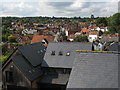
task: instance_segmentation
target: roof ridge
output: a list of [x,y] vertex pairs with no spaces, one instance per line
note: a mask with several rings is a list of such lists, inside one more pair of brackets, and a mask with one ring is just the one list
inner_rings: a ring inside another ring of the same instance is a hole
[[89,53],[87,52],[99,53],[115,53],[120,54],[120,51],[96,51],[84,50],[76,50],[76,52],[85,52]]

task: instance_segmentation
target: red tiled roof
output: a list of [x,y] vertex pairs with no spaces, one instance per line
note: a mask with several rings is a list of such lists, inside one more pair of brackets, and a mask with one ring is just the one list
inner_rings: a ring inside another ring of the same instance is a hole
[[100,29],[105,29],[105,27],[100,27]]
[[96,31],[92,31],[88,34],[91,35],[96,35],[100,32]]
[[97,27],[92,27],[95,29],[99,28],[96,26]]
[[65,27],[66,27],[69,25],[67,24],[62,25]]
[[81,32],[90,32],[90,29],[82,29]]
[[32,43],[42,42],[40,41],[44,39],[45,39],[49,42],[53,42],[54,38],[54,36],[50,36],[40,35],[34,35],[32,39]]

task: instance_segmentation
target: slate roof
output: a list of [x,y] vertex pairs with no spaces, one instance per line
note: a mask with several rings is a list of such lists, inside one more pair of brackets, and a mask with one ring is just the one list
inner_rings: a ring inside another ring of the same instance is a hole
[[34,67],[27,61],[29,60],[26,60],[23,56],[19,55],[20,56],[14,56],[12,60],[13,60],[13,61],[17,66],[25,75],[30,81],[32,81],[36,79],[37,78],[42,75],[42,73],[40,65],[36,67]]
[[42,75],[41,67],[41,63],[43,60],[44,55],[46,51],[46,47],[41,43],[37,43],[33,44],[24,46],[18,47],[18,50],[22,53],[19,55],[15,55],[12,59],[12,60],[16,65],[19,69],[20,70],[21,70],[26,77],[31,81],[35,80],[37,78]]
[[114,44],[110,46],[107,48],[109,52],[110,51],[120,51],[120,47],[119,43],[114,43]]
[[34,66],[40,65],[43,60],[44,55],[46,51],[46,47],[41,43],[37,43],[33,44],[20,47],[17,48],[20,50],[20,51],[29,62]]
[[[71,88],[82,88],[86,90],[86,89],[84,88],[118,88],[118,54],[108,53],[78,53],[75,58],[74,64],[72,69],[71,73],[67,87],[68,90]],[[92,89],[87,89],[87,90],[91,90]]]
[[[91,50],[92,48],[92,44],[90,43],[49,43],[44,57],[44,61],[42,63],[42,67],[48,67],[63,68],[72,68],[75,56],[76,50]],[[70,54],[70,56],[66,56],[66,54],[69,50]],[[52,50],[53,51],[55,51],[55,55],[51,55]],[[64,55],[58,55],[61,50],[63,54]]]

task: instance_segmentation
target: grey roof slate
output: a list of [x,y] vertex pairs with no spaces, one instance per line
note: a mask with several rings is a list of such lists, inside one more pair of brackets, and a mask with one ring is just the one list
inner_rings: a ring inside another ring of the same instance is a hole
[[18,48],[29,62],[34,66],[36,66],[40,64],[41,64],[42,61],[45,53],[46,47],[41,43],[34,43],[36,44],[32,44],[24,46]]
[[108,51],[120,51],[120,47],[119,43],[116,43],[114,44],[109,47],[108,46]]
[[[72,68],[75,56],[76,50],[91,50],[92,48],[92,43],[49,43],[44,57],[44,61],[42,63],[42,67],[48,67],[63,68]],[[66,56],[66,54],[69,50],[70,52],[70,56]],[[58,55],[60,50],[61,52],[62,50],[63,55]],[[51,55],[52,50],[53,51],[55,51],[55,55]]]
[[[99,53],[78,53],[75,58],[74,64],[72,69],[71,73],[67,87],[68,89],[71,88],[118,88],[118,54]],[[92,89],[87,89],[90,90]]]
[[14,56],[12,60],[13,60],[13,61],[18,67],[25,75],[28,79],[32,81],[36,79],[38,77],[42,75],[42,73],[40,65],[36,67],[34,67],[27,61],[29,60],[26,60],[23,56],[19,55],[20,56]]
[[39,83],[44,83],[51,84],[55,84],[66,85],[69,79],[69,74],[64,74],[52,73],[48,73],[44,75],[42,79],[41,79]]

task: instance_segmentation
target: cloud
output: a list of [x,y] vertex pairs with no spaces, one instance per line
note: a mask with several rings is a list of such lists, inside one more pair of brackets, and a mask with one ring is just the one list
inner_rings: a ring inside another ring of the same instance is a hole
[[39,0],[41,1],[33,2],[7,2],[0,5],[1,6],[0,9],[0,16],[66,16],[70,17],[79,16],[83,17],[86,16],[88,17],[89,16],[93,13],[96,16],[109,16],[117,12],[118,10],[118,5],[116,1],[117,0],[113,0],[110,2],[85,2],[89,0],[85,0],[84,2],[79,1],[81,0],[76,0],[73,2],[48,2],[48,0]]
[[37,10],[35,14],[35,15],[39,16],[37,15],[41,16],[39,15],[46,16],[53,16],[57,13],[54,12],[58,11],[52,6],[47,4],[47,2],[39,2],[36,8],[35,9]]
[[35,9],[34,11],[33,5],[27,4],[23,2],[18,2],[16,3],[8,3],[2,4],[2,7],[0,12],[3,17],[3,15],[8,16],[23,16],[28,15],[32,13],[34,13]]
[[100,15],[103,16],[101,15],[108,16],[114,15],[113,14],[118,12],[118,2],[115,1],[117,0],[113,0],[110,2],[106,3],[106,5],[101,11]]

